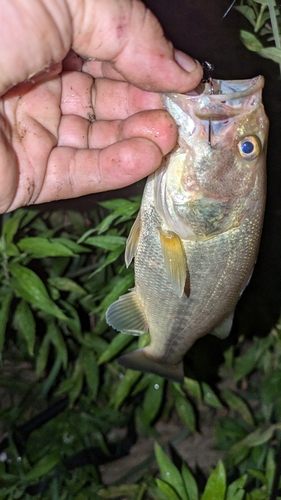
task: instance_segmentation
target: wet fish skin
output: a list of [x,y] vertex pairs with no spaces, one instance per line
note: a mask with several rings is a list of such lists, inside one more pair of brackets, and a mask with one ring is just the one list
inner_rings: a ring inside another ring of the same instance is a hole
[[[189,96],[176,94],[164,96],[165,105],[179,126],[179,144],[175,151],[169,155],[158,170],[147,181],[138,218],[128,240],[126,254],[127,265],[135,257],[135,289],[111,305],[107,312],[107,322],[118,330],[137,335],[149,330],[151,341],[146,348],[123,355],[119,361],[126,367],[159,374],[172,380],[183,381],[182,357],[197,339],[211,332],[223,338],[231,329],[233,313],[237,302],[250,278],[257,256],[262,227],[266,190],[265,156],[268,124],[261,100],[262,76],[252,80],[232,82],[215,81],[215,90],[223,93],[209,96],[207,84],[203,95]],[[254,151],[244,157],[243,149],[250,149],[253,145]]]

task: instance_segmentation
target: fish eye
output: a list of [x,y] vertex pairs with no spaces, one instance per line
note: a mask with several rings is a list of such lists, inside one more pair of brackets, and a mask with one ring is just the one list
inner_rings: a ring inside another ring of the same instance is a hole
[[247,136],[245,137],[239,141],[238,145],[238,149],[240,154],[242,158],[246,159],[251,160],[255,159],[260,153],[262,148],[261,149],[261,144],[259,138],[255,136]]

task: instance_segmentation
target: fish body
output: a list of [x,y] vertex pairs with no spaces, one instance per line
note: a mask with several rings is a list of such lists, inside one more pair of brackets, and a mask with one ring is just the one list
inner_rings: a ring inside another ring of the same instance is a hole
[[179,126],[179,141],[174,151],[167,156],[157,171],[149,177],[144,192],[139,214],[128,238],[125,257],[127,266],[135,258],[135,288],[112,304],[107,311],[106,321],[116,329],[130,334],[139,335],[149,330],[151,341],[147,347],[123,355],[119,360],[121,364],[129,368],[155,373],[173,380],[182,381],[183,377],[182,357],[198,338],[211,332],[223,339],[230,332],[234,310],[238,300],[249,280],[257,257],[262,227],[266,193],[266,176],[265,161],[268,124],[261,100],[262,76],[253,79],[230,82],[215,79],[211,88],[208,83],[201,94],[167,94],[163,96],[164,104]]

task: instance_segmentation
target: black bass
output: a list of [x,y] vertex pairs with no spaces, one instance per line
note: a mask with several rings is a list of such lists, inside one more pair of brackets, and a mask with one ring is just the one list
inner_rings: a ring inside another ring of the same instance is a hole
[[248,80],[232,81],[212,80],[212,85],[205,83],[202,93],[182,94],[165,94],[163,98],[165,107],[179,126],[179,139],[177,148],[167,156],[159,168],[147,181],[139,214],[132,228],[127,243],[125,257],[127,267],[135,258],[135,288],[112,304],[107,311],[106,317],[108,324],[125,333],[139,335],[149,330],[151,341],[147,347],[123,355],[119,360],[122,365],[128,368],[154,373],[173,380],[182,381],[184,376],[182,357],[197,339],[209,333],[225,338],[230,333],[235,306],[250,278],[257,256],[262,227],[266,193],[266,146],[268,130],[268,123],[262,103],[261,93],[264,83],[262,76]]

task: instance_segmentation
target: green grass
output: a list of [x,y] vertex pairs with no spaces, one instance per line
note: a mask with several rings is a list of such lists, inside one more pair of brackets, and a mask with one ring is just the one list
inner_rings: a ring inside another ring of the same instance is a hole
[[[126,238],[139,206],[139,199],[107,201],[97,206],[91,213],[61,212],[40,213],[32,209],[22,209],[3,217],[0,252],[0,337],[2,355],[0,419],[3,433],[9,438],[9,445],[4,449],[0,466],[0,499],[77,499],[110,498],[119,499],[256,500],[281,497],[280,489],[281,383],[281,323],[266,338],[255,338],[250,342],[240,337],[238,345],[229,347],[224,354],[225,359],[218,372],[220,382],[215,386],[186,377],[183,387],[155,376],[121,368],[115,359],[129,348],[146,345],[150,340],[148,335],[137,338],[111,331],[105,323],[105,313],[109,304],[133,285],[133,270],[125,268],[123,258]],[[207,419],[224,458],[211,470],[194,470],[182,460],[176,451],[177,442],[197,434]],[[110,462],[130,450],[136,435],[155,439],[155,454],[149,453],[109,487],[102,482],[99,466],[100,462]],[[63,410],[31,433],[23,425],[58,401]],[[181,433],[169,442],[155,427],[160,421],[168,425],[176,418]],[[166,443],[164,448],[157,445],[157,441]]]

